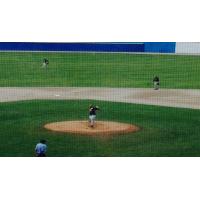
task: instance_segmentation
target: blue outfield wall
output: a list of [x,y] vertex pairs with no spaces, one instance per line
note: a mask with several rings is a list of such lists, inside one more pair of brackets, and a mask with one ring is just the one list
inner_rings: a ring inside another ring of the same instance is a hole
[[145,42],[145,45],[144,52],[148,52],[161,53],[175,53],[176,46],[176,42]]
[[144,52],[144,43],[94,43],[22,43],[17,43],[10,42],[12,43],[6,42],[0,42],[0,50],[23,51],[87,51],[106,52]]
[[176,43],[174,42],[155,42],[127,43],[42,43],[20,42],[0,42],[0,51],[81,51],[102,52],[139,52],[170,53],[175,53],[175,49]]

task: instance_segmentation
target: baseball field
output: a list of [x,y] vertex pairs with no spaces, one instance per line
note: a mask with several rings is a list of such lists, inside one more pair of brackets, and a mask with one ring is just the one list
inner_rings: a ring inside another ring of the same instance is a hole
[[[35,156],[34,149],[37,142],[41,139],[46,139],[48,146],[47,156],[200,156],[200,125],[200,106],[199,102],[200,92],[200,56],[172,55],[109,53],[82,53],[30,52],[0,52],[0,133],[0,156]],[[43,125],[53,122],[80,120],[88,120],[88,108],[90,104],[98,105],[101,109],[97,115],[97,120],[117,122],[136,125],[140,131],[125,134],[97,135],[86,135],[56,132],[45,129]],[[159,76],[161,83],[161,89],[157,91],[152,90],[152,80],[155,75]],[[48,58],[49,62],[47,69],[41,67],[44,58]]]

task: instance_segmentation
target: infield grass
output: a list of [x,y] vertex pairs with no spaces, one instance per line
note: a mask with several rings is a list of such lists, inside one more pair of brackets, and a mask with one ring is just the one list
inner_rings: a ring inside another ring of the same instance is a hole
[[44,124],[51,122],[67,120],[78,120],[87,119],[87,109],[91,101],[63,101],[65,100],[51,101],[42,100],[40,101],[25,101],[13,103],[0,103],[0,128],[1,126],[0,137],[1,141],[0,146],[0,156],[34,156],[34,149],[37,142],[41,139],[46,139],[48,142],[48,156],[200,156],[200,147],[199,143],[200,139],[200,110],[196,110],[164,107],[118,103],[99,101],[92,101],[101,107],[101,112],[98,113],[98,120],[104,120],[115,121],[135,124],[142,128],[139,132],[123,135],[116,135],[107,137],[91,136],[84,136],[78,135],[57,133],[46,130],[43,127]]
[[[130,87],[135,88],[139,87],[146,88],[152,87],[152,78],[157,74],[161,80],[161,87],[166,88],[195,88],[200,89],[200,56],[166,55],[144,55],[130,54],[108,53],[55,53],[51,52],[47,53],[29,52],[0,52],[0,87],[5,86],[55,86],[75,87],[79,86],[86,87]],[[50,63],[48,69],[46,70],[41,67],[42,65],[43,58],[48,58]]]

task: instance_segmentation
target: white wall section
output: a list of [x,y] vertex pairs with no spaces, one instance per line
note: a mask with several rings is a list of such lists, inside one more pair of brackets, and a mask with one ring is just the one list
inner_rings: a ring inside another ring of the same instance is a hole
[[175,52],[179,54],[200,54],[200,42],[177,42],[176,44],[176,48]]

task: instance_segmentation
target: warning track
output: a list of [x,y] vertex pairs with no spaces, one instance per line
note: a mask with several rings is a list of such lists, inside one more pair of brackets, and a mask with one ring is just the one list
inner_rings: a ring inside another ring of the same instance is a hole
[[26,100],[47,99],[70,100],[75,99],[73,100],[80,99],[99,100],[115,102],[120,102],[131,103],[152,105],[174,107],[200,109],[200,89],[161,89],[157,91],[152,89],[144,88],[101,88],[79,87],[0,87],[0,102],[8,102]]

